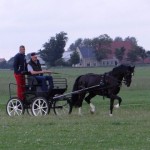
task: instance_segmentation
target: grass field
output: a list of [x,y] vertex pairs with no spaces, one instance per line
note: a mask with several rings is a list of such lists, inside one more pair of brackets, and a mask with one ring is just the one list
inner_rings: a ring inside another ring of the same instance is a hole
[[[60,150],[129,150],[150,150],[150,80],[150,67],[136,67],[131,87],[128,88],[123,85],[120,93],[119,94],[123,100],[121,107],[119,109],[115,109],[113,113],[113,117],[109,117],[109,100],[98,96],[92,100],[96,107],[96,113],[92,115],[89,112],[89,107],[84,101],[83,108],[83,116],[77,116],[78,109],[73,109],[73,113],[71,115],[59,117],[55,115],[52,110],[50,115],[42,117],[35,117],[29,116],[26,112],[23,116],[17,117],[11,117],[7,116],[5,109],[7,102],[9,98],[8,89],[8,84],[11,82],[15,82],[12,71],[6,71],[0,70],[0,150]],[[76,69],[70,68],[53,68],[53,71],[59,72],[63,74],[56,76],[62,77],[66,77],[68,81],[68,92],[70,92],[72,88],[75,78],[81,74],[83,74],[91,72],[100,74],[108,71],[113,68],[77,68]]]

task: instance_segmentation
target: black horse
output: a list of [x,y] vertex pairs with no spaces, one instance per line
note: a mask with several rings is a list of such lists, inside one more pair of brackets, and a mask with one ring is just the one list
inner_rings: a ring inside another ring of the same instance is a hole
[[[95,112],[95,107],[91,102],[90,100],[97,95],[100,95],[105,97],[110,98],[110,116],[112,116],[113,109],[114,105],[114,100],[117,99],[119,103],[114,106],[117,108],[120,106],[122,99],[117,94],[119,93],[122,83],[123,83],[128,87],[129,87],[132,81],[132,74],[133,76],[135,66],[123,65],[121,65],[116,67],[111,71],[101,75],[96,74],[92,74],[92,73],[79,76],[76,80],[73,87],[73,92],[78,90],[81,91],[74,94],[73,93],[71,98],[72,102],[72,106],[79,107],[79,114],[81,114],[81,111],[82,103],[85,97],[85,101],[90,105],[91,114]],[[86,96],[87,92],[89,94]],[[88,88],[91,87],[93,88]]]

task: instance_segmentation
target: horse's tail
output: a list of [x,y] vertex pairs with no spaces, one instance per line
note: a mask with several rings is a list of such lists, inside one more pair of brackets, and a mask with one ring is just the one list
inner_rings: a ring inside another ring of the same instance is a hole
[[[77,94],[72,94],[71,99],[72,106],[73,106],[77,107],[78,105],[79,93],[75,93]],[[81,76],[79,76],[75,81],[74,85],[73,86],[72,92],[79,90],[79,83],[78,82]]]

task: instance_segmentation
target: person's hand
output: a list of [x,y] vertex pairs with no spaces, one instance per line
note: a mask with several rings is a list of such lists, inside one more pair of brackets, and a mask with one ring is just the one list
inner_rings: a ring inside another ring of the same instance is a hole
[[46,73],[51,74],[53,72],[49,70],[43,70],[43,73]]

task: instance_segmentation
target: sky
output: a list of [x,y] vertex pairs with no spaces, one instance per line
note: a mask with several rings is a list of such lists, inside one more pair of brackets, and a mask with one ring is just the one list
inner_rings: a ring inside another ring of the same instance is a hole
[[62,31],[67,33],[68,41],[65,47],[66,51],[70,44],[75,42],[79,38],[93,38],[103,34],[108,34],[111,38],[120,37],[124,38],[128,37],[134,37],[137,39],[138,45],[143,47],[146,50],[150,50],[150,0],[0,0],[0,58],[4,58],[8,60],[16,54],[19,50],[19,45],[25,45],[26,49],[26,54],[32,52],[37,52],[38,50],[43,48],[43,44],[49,41],[49,39]]

